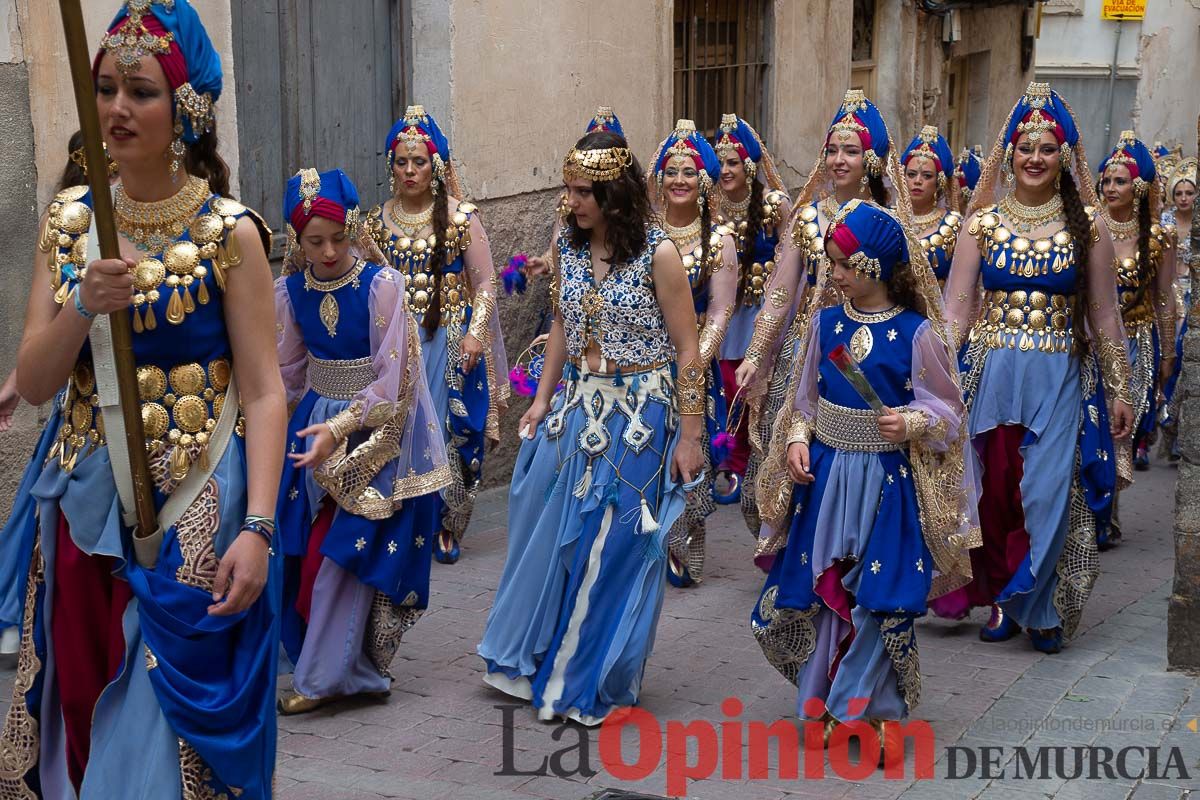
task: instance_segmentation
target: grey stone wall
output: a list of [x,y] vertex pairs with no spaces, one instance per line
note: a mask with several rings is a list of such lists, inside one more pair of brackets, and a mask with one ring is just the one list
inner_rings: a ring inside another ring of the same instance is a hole
[[[0,140],[5,151],[0,163],[0,251],[3,255],[0,266],[0,381],[15,367],[32,273],[32,257],[36,247],[38,214],[36,195],[36,173],[33,130],[30,112],[29,78],[25,63],[0,63]],[[0,435],[0,520],[7,519],[16,485],[32,450],[44,415],[39,415],[38,410],[22,403],[12,430]]]
[[[557,203],[560,192],[556,189],[479,202],[482,220],[489,239],[493,260],[498,272],[503,270],[509,258],[521,251],[531,256],[542,254],[548,247]],[[538,325],[549,304],[548,280],[543,277],[530,281],[524,295],[500,296],[499,306],[506,347],[511,366],[536,334]],[[517,423],[529,405],[529,399],[514,395],[508,411],[501,417],[501,441],[496,450],[488,454],[484,469],[484,487],[508,486],[519,443]],[[499,379],[508,381],[506,374]]]
[[[1200,290],[1200,259],[1193,255],[1189,266],[1193,292],[1188,317],[1188,331],[1184,337],[1183,368],[1176,392],[1183,392],[1179,437],[1181,455],[1176,491],[1175,548],[1175,577],[1168,609],[1168,662],[1172,669],[1200,670]],[[1200,253],[1200,215],[1194,213],[1191,232],[1180,232],[1180,236],[1191,234],[1191,253]],[[1197,121],[1197,139],[1200,140],[1200,120]]]

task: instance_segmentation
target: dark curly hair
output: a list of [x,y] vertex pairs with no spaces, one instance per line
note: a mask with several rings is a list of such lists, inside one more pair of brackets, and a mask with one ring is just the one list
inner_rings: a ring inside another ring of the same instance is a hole
[[228,165],[220,155],[218,148],[218,139],[214,120],[212,129],[200,136],[198,140],[187,148],[185,160],[186,171],[190,174],[207,180],[213,193],[225,197],[231,198],[230,189],[230,171]]
[[80,150],[84,145],[84,141],[82,131],[77,130],[70,138],[67,146],[68,158],[58,183],[57,191],[62,191],[70,187],[84,185],[88,183],[86,171],[72,156],[76,150]]
[[[593,194],[607,224],[605,241],[610,253],[609,263],[614,266],[631,262],[639,256],[647,244],[647,227],[652,218],[652,211],[647,193],[644,173],[638,159],[633,155],[630,166],[614,180],[593,182]],[[575,145],[576,149],[584,150],[628,147],[626,140],[618,134],[603,130],[594,130],[581,138]],[[579,227],[572,212],[566,219],[570,244],[577,249],[583,247],[590,239],[590,232]]]
[[1150,239],[1152,223],[1149,194],[1148,192],[1137,201],[1136,211],[1139,225],[1138,231],[1137,248],[1138,285],[1132,297],[1128,302],[1122,304],[1122,312],[1128,312],[1137,307],[1142,303],[1150,287],[1155,281],[1157,271],[1150,258]]
[[885,208],[891,207],[890,199],[890,195],[884,184],[882,176],[868,174],[868,186],[871,196],[875,203]]
[[895,266],[887,283],[887,292],[891,300],[896,304],[915,311],[928,318],[929,314],[923,299],[918,292],[916,276],[909,261]]
[[[427,266],[431,270],[433,278],[431,289],[432,300],[423,317],[423,326],[428,333],[434,334],[441,324],[441,302],[444,268],[457,257],[457,250],[452,254],[445,245],[449,238],[448,233],[450,216],[446,185],[444,181],[435,174],[433,180],[435,188],[433,214],[431,225],[433,232],[441,238],[441,245],[434,250],[434,254],[430,256]],[[454,199],[462,201],[463,197]]]

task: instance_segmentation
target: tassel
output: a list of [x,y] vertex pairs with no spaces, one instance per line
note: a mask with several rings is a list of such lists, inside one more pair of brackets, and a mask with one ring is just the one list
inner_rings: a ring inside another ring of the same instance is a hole
[[131,313],[132,323],[132,328],[134,333],[143,333],[144,328],[139,308],[133,308]]
[[616,387],[623,387],[625,384],[620,366],[615,371],[613,385]]
[[181,289],[183,301],[183,306],[185,314],[194,313],[196,306],[191,294],[187,287]]
[[202,446],[199,455],[199,466],[202,471],[206,471],[209,469],[208,448],[207,446]]
[[190,470],[190,459],[186,450],[182,445],[176,445],[172,453],[170,460],[170,470],[172,478],[177,482],[182,481],[186,476]]
[[146,330],[154,330],[156,327],[156,319],[152,305],[148,303],[146,307],[145,313],[144,326]]
[[574,498],[582,499],[586,497],[591,486],[592,478],[592,462],[589,460],[584,474],[576,484],[573,491]]
[[650,510],[648,503],[644,497],[641,500],[641,532],[644,534],[651,534],[657,532],[660,527],[658,523],[654,518]]
[[605,493],[604,505],[609,505],[616,506],[619,501],[619,481],[614,479],[609,485]]
[[213,260],[213,275],[217,286],[219,290],[224,291],[226,286],[224,265],[222,261],[221,249],[219,248],[217,258]]
[[201,279],[199,283],[197,298],[200,304],[205,305],[209,302],[209,295],[206,283]]

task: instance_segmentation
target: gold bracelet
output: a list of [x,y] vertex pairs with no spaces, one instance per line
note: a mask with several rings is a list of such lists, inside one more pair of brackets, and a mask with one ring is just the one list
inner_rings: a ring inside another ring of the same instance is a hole
[[1130,370],[1127,351],[1123,344],[1114,342],[1102,328],[1097,328],[1095,335],[1102,378],[1109,397],[1115,402],[1124,402],[1132,406],[1130,388]]
[[325,421],[336,443],[340,443],[352,433],[362,428],[361,415],[361,403],[357,401]]
[[490,321],[496,309],[496,299],[494,294],[486,290],[478,290],[472,304],[472,314],[471,321],[468,327],[468,335],[474,336],[486,348],[491,346],[491,334]]
[[755,322],[753,335],[747,349],[744,359],[750,362],[756,367],[761,367],[763,360],[774,344],[782,330],[785,320],[784,316],[770,313],[764,310],[759,313]]
[[701,361],[694,361],[680,368],[675,381],[675,385],[679,414],[684,415],[704,415],[706,411],[706,371]]
[[922,411],[911,409],[905,409],[898,412],[904,420],[906,428],[905,435],[905,441],[914,441],[923,438],[927,433],[929,425],[928,417]]
[[802,443],[807,445],[811,442],[812,434],[812,425],[810,421],[797,412],[793,412],[793,417],[789,429],[789,433],[787,443],[788,446],[795,443]]

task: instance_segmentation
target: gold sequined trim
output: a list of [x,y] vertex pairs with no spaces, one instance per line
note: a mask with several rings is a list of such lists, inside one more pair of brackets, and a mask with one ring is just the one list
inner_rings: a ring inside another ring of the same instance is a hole
[[214,780],[214,775],[210,767],[204,763],[197,752],[184,739],[178,739],[181,783],[181,800],[230,800],[241,796],[242,790],[229,786],[229,792],[217,792],[210,783]]
[[813,425],[813,432],[816,438],[837,449],[859,452],[887,452],[901,450],[904,445],[887,441],[880,433],[878,425],[878,415],[872,409],[856,409],[835,404],[823,398],[818,398],[816,415]]
[[4,800],[35,800],[36,796],[25,782],[25,775],[35,768],[39,757],[40,736],[39,725],[29,712],[27,706],[27,696],[43,666],[36,653],[33,637],[36,622],[37,594],[39,586],[43,584],[45,567],[39,540],[35,541],[26,584],[24,612],[22,621],[20,646],[11,700],[6,716],[3,732],[0,736],[0,797]]
[[175,528],[183,562],[176,570],[177,582],[207,591],[212,591],[219,565],[219,560],[215,551],[215,537],[220,525],[219,489],[216,480],[210,478],[196,499],[181,516]]
[[759,601],[758,615],[766,624],[753,623],[754,636],[769,663],[793,684],[797,683],[800,669],[812,655],[816,647],[817,637],[813,621],[820,609],[819,603],[806,610],[780,609],[775,606],[779,587],[775,584],[765,591]]
[[371,385],[377,378],[372,357],[344,360],[324,359],[318,358],[309,353],[306,373],[310,387],[323,397],[339,400],[351,400]]

